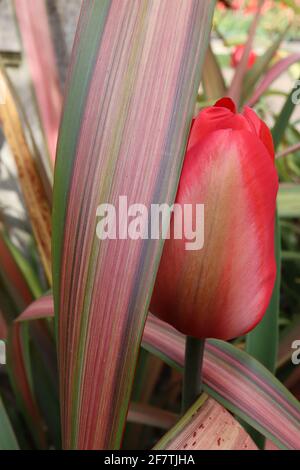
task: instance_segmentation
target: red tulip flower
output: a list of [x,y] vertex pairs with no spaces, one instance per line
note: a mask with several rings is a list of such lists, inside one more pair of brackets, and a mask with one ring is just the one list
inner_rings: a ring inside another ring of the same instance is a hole
[[[231,66],[235,68],[236,68],[239,63],[240,62],[244,52],[245,46],[243,45],[237,45],[234,49],[231,55]],[[256,62],[257,56],[255,52],[251,51],[248,58],[247,67],[249,69],[251,69],[255,62]]]
[[223,339],[230,339],[246,333],[255,327],[262,318],[269,303],[275,281],[276,269],[274,250],[274,232],[276,199],[278,180],[274,164],[274,152],[271,134],[267,125],[247,106],[242,114],[237,113],[233,101],[224,97],[214,105],[201,111],[193,123],[176,198],[176,204],[204,204],[204,247],[199,251],[186,251],[186,239],[177,239],[173,236],[174,216],[171,220],[170,238],[166,239],[151,302],[150,311],[183,333],[198,338],[213,337]]

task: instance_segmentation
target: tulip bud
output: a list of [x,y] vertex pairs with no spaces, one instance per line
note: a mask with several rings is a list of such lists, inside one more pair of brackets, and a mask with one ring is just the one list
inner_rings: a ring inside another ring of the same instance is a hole
[[201,111],[194,122],[191,131],[175,203],[182,205],[187,204],[204,204],[204,247],[197,251],[186,251],[186,239],[174,239],[174,216],[171,220],[170,237],[165,243],[150,306],[150,311],[185,334],[199,338],[213,337],[223,339],[230,339],[246,333],[255,327],[262,318],[269,303],[275,281],[276,267],[274,252],[274,234],[276,199],[278,180],[274,164],[274,152],[271,134],[267,127],[250,108],[246,108],[242,114],[238,114],[231,99],[223,98],[214,105]]
[[[236,68],[239,63],[240,62],[244,52],[245,46],[243,45],[237,45],[234,49],[231,55],[231,66],[235,68]],[[247,68],[250,70],[256,61],[257,57],[256,53],[252,50],[251,50],[248,59],[247,64]]]

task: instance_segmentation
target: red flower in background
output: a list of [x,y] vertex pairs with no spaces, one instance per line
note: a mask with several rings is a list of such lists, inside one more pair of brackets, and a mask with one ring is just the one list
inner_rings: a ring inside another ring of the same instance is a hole
[[[231,66],[235,68],[241,60],[242,57],[244,52],[245,46],[243,45],[237,45],[234,49],[231,55]],[[257,58],[256,52],[252,51],[251,51],[248,58],[247,67],[249,69],[253,66]]]
[[274,220],[278,181],[274,163],[274,152],[271,134],[267,127],[249,107],[241,114],[237,113],[233,102],[228,98],[224,98],[211,107],[202,110],[193,123],[176,198],[176,202],[180,205],[201,203],[205,205],[204,246],[202,250],[186,252],[185,241],[172,238],[174,223],[172,218],[170,230],[171,237],[165,243],[149,310],[185,334],[200,338],[211,337],[229,339],[245,333],[250,330],[262,319],[270,299],[275,279],[276,269],[274,253]]
[[[250,14],[255,13],[257,9],[259,4],[259,0],[219,0],[218,7],[222,9],[227,8],[235,10],[243,10],[245,13]],[[282,2],[280,2],[273,0],[265,0],[262,9],[262,14],[278,5],[281,8],[288,8],[288,5],[286,5]],[[299,0],[295,0],[298,2],[299,4]]]

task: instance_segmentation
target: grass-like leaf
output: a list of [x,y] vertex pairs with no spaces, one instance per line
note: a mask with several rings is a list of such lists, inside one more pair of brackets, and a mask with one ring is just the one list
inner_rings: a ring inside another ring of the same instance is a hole
[[252,91],[257,82],[261,77],[264,73],[271,62],[274,56],[279,48],[282,41],[287,31],[285,30],[278,34],[277,38],[273,41],[269,47],[256,61],[249,71],[245,75],[243,84],[242,93],[243,101],[251,96]]
[[14,0],[14,4],[23,46],[28,63],[42,125],[48,146],[50,155],[53,162],[55,158],[58,132],[62,105],[62,101],[55,55],[51,38],[51,32],[48,22],[46,5],[46,1],[26,0]]
[[42,180],[32,153],[27,141],[23,126],[22,119],[17,100],[11,83],[3,67],[0,67],[0,90],[5,98],[4,102],[0,107],[0,119],[4,134],[13,154],[17,168],[20,185],[23,195],[40,256],[49,283],[51,283],[51,210]]
[[22,311],[28,305],[32,303],[34,296],[27,282],[14,257],[7,238],[0,229],[0,277],[5,287],[12,299],[17,310]]
[[[216,340],[207,340],[204,357],[203,378],[205,391],[224,406],[274,442],[282,449],[300,449],[300,404],[282,384],[263,366],[251,356],[228,343]],[[158,356],[171,366],[183,371],[185,344],[185,337],[170,326],[149,314],[146,322],[142,344],[145,349]],[[39,319],[42,310],[43,316],[54,316],[52,296],[48,295],[36,301],[18,318],[23,321]]]
[[300,61],[300,53],[290,54],[289,56],[277,61],[267,72],[257,86],[251,97],[246,104],[249,106],[254,106],[265,91],[267,91],[271,84],[284,72],[293,64]]
[[153,203],[172,203],[174,200],[198,87],[211,24],[214,2],[209,0],[198,2],[193,0],[135,1],[104,0],[100,2],[83,2],[74,47],[64,113],[59,139],[54,188],[53,246],[54,266],[53,270],[55,307],[57,316],[63,440],[65,448],[89,449],[118,448],[121,442],[141,336],[162,247],[161,240],[99,240],[96,235],[96,208],[101,203],[118,204],[119,195],[127,195],[128,204],[139,202],[149,207]]
[[[228,343],[217,340],[207,340],[204,358],[203,375],[204,389],[220,403],[264,435],[276,443],[281,449],[300,449],[300,405],[296,398],[263,366],[251,356]],[[168,325],[150,315],[147,320],[143,340],[143,344],[146,349],[156,354],[172,366],[182,370],[184,359],[184,353],[185,337]]]
[[221,68],[215,55],[210,45],[209,44],[207,51],[204,64],[202,79],[206,100],[211,101],[219,99],[226,95],[226,88],[224,79]]

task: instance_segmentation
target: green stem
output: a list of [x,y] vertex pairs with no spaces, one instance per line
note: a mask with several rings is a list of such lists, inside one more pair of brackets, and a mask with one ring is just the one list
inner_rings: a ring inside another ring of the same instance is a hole
[[182,407],[182,414],[184,414],[196,400],[200,395],[202,391],[202,370],[204,347],[205,343],[205,339],[197,339],[188,335],[186,339],[185,356],[185,362],[183,382]]

